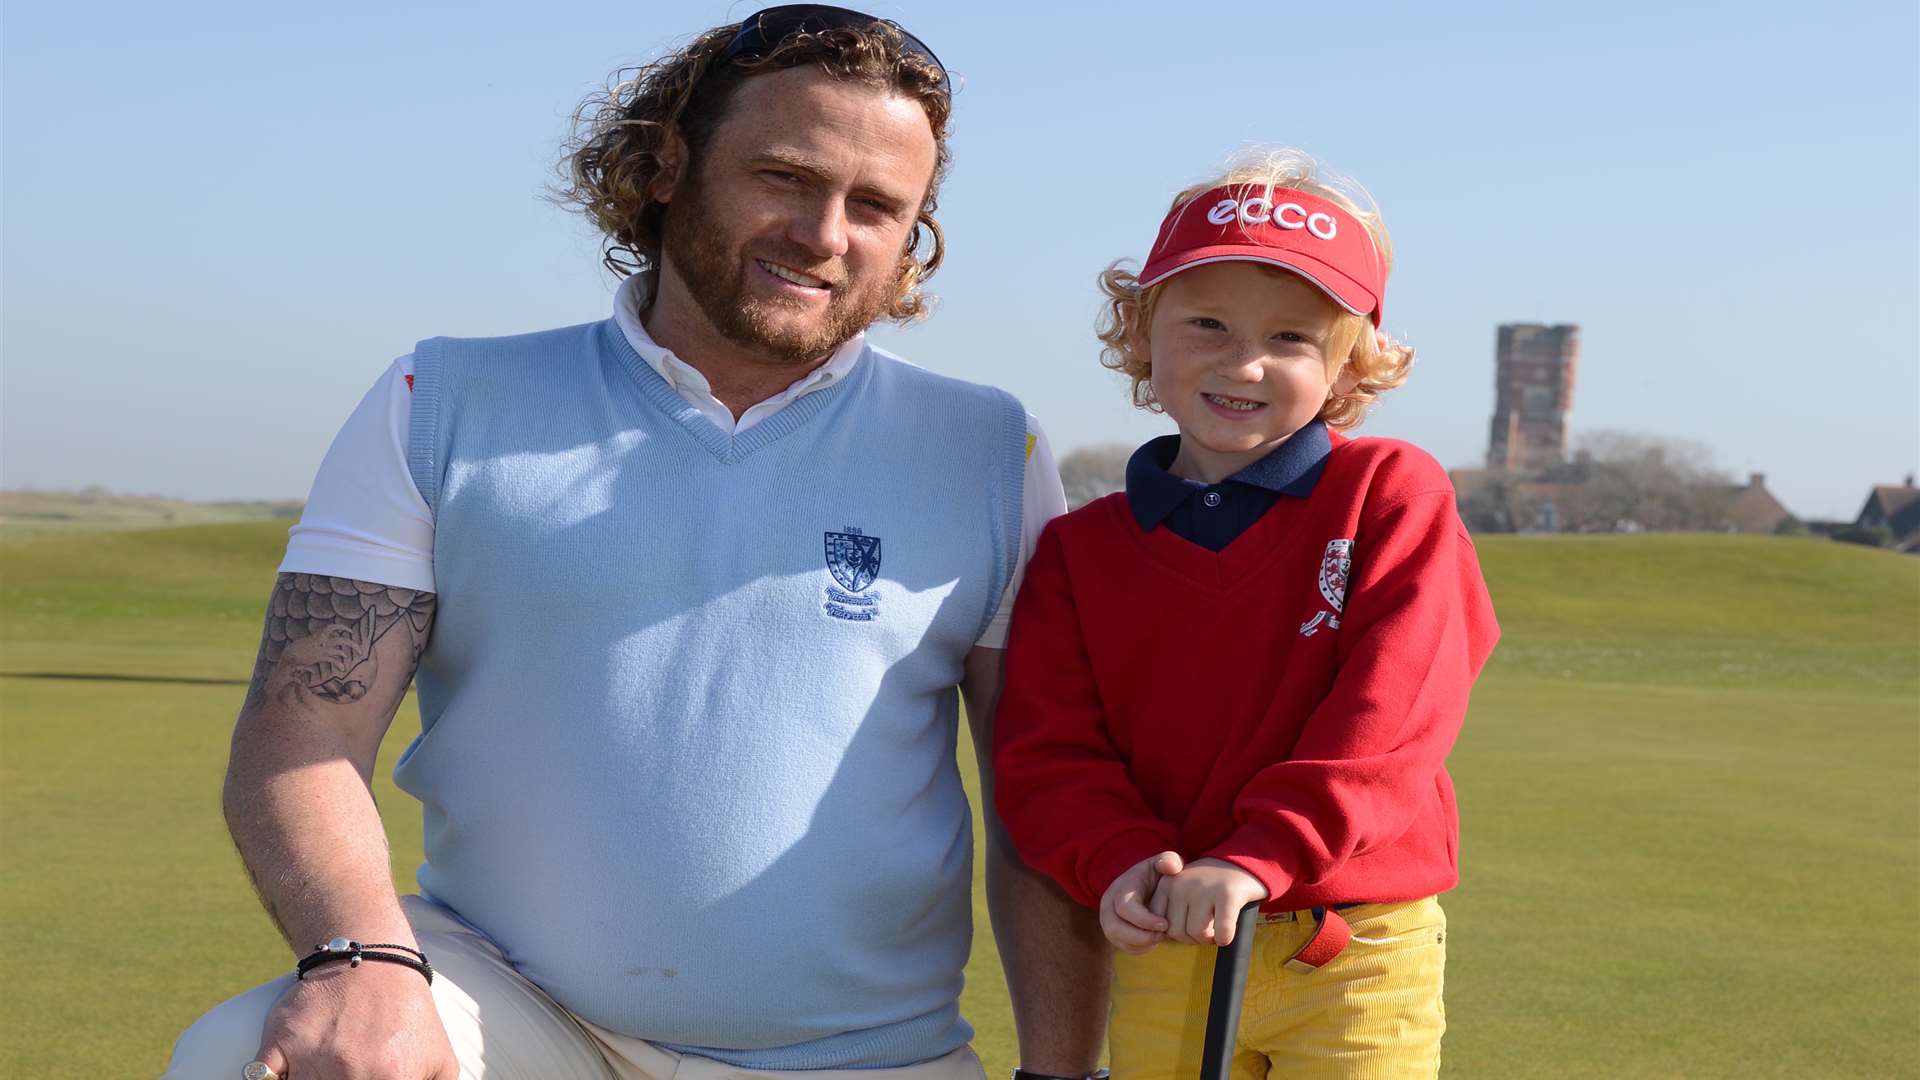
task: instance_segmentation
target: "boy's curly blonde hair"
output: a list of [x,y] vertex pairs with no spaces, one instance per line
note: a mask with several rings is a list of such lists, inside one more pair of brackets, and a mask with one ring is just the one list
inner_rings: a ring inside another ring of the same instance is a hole
[[[1273,187],[1299,190],[1337,203],[1367,228],[1381,257],[1384,277],[1392,268],[1392,243],[1374,201],[1356,182],[1328,174],[1309,154],[1294,148],[1253,149],[1234,156],[1222,175],[1185,189],[1173,201],[1170,213],[1207,191],[1224,186],[1270,195]],[[1342,311],[1334,329],[1333,341],[1354,341],[1345,356],[1329,356],[1330,376],[1337,381],[1342,374],[1358,379],[1350,390],[1336,389],[1318,415],[1330,429],[1343,430],[1357,426],[1380,393],[1405,383],[1415,350],[1373,330],[1369,317]],[[1146,345],[1154,308],[1166,282],[1142,290],[1136,272],[1122,268],[1122,259],[1099,274],[1099,284],[1108,301],[1096,332],[1103,344],[1101,363],[1130,377],[1134,405],[1152,411],[1162,411],[1153,393],[1151,360]]]

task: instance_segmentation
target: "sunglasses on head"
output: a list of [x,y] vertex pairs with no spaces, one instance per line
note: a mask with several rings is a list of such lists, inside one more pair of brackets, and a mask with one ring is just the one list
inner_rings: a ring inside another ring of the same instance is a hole
[[925,59],[940,72],[940,90],[951,97],[951,83],[946,70],[932,51],[922,41],[895,22],[846,8],[813,4],[794,4],[766,8],[747,17],[719,58],[725,61],[757,58],[767,55],[789,36],[800,32],[815,33],[843,29],[867,29],[880,24],[890,27],[902,34],[907,51]]

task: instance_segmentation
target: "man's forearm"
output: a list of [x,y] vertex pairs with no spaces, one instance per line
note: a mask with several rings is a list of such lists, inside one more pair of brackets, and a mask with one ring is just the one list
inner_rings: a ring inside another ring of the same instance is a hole
[[378,748],[413,676],[430,629],[437,599],[429,593],[318,575],[282,574],[276,582],[254,677],[235,728],[223,799],[228,828],[267,911],[298,955],[337,935],[365,941],[415,945],[393,886],[385,831],[369,788]]
[[393,883],[384,829],[371,794],[353,763],[338,755],[326,760],[314,754],[296,752],[241,762],[238,752],[228,775],[223,800],[230,832],[265,908],[298,957],[333,936],[414,946],[412,931],[401,910]]
[[1095,913],[1074,903],[1054,882],[1027,866],[1017,854],[997,814],[992,753],[994,720],[1002,684],[1005,654],[1002,650],[977,647],[968,655],[962,687],[980,772],[987,844],[986,886],[990,917],[1011,998],[1023,1070],[1073,1078],[1093,1072],[1102,1054],[1111,979],[1111,954]]
[[1111,977],[1111,952],[1093,911],[1073,902],[1054,882],[1023,864],[999,830],[990,822],[986,884],[991,921],[1010,994],[1018,1033],[1021,1068],[1057,1076],[1082,1076],[1096,1069],[1103,1050]]

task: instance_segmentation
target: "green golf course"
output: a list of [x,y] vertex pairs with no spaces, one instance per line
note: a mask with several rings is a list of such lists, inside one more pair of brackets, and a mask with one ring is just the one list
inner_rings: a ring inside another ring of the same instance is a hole
[[[1505,633],[1451,760],[1463,816],[1463,885],[1443,899],[1450,915],[1446,1075],[1458,1077],[1890,1077],[1920,1068],[1920,559],[1819,540],[1687,535],[1485,538],[1479,549]],[[287,523],[271,521],[30,538],[0,545],[0,1077],[157,1077],[177,1032],[218,1000],[288,970],[293,959],[255,903],[220,818],[219,790],[232,718],[243,693]],[[990,1078],[1014,1065],[1012,1029],[983,906],[976,900],[976,947],[965,1001]],[[395,880],[410,890],[421,847],[419,812],[385,777],[419,722],[409,701],[386,744],[376,787],[391,839]]]

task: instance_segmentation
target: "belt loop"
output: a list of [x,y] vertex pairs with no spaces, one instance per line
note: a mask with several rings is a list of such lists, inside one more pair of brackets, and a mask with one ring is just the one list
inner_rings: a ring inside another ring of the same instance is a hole
[[1286,969],[1303,974],[1312,974],[1342,953],[1352,938],[1352,928],[1338,911],[1324,906],[1317,906],[1310,911],[1317,924],[1315,932],[1298,951],[1283,964]]

